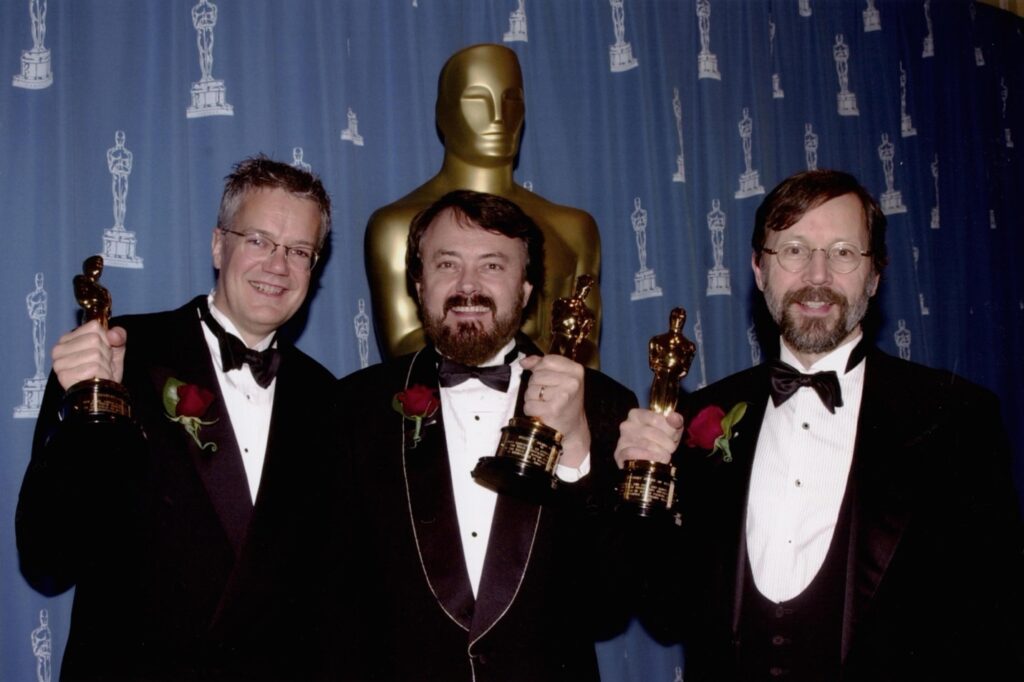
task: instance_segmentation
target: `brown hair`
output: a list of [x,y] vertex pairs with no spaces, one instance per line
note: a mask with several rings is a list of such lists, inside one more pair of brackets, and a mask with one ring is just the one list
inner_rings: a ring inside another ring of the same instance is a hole
[[880,274],[888,262],[887,249],[885,239],[887,220],[879,205],[854,176],[841,171],[822,169],[800,172],[785,179],[768,194],[757,209],[751,242],[754,252],[761,255],[767,238],[767,230],[784,231],[797,222],[809,211],[832,199],[853,193],[860,201],[864,211],[870,242],[869,248],[874,271]]
[[472,222],[487,231],[523,241],[526,247],[527,254],[524,277],[534,288],[543,287],[544,275],[543,234],[536,224],[517,204],[500,196],[467,190],[456,190],[446,194],[414,217],[409,232],[406,254],[406,267],[408,283],[411,291],[415,290],[414,284],[422,279],[423,267],[420,246],[423,236],[431,224],[443,211],[452,209],[460,222]]

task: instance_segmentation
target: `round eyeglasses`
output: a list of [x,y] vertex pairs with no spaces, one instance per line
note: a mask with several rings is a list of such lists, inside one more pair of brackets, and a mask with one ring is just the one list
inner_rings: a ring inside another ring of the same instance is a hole
[[286,262],[292,267],[301,270],[310,271],[314,268],[319,256],[318,251],[309,246],[289,246],[275,242],[265,235],[255,232],[245,233],[225,228],[218,228],[220,231],[242,237],[243,241],[242,247],[246,253],[254,258],[266,258],[272,256],[279,246],[284,249]]
[[861,251],[857,245],[847,242],[837,242],[826,248],[821,247],[813,248],[800,241],[790,241],[779,244],[777,249],[762,247],[763,252],[771,255],[775,255],[780,266],[785,270],[791,273],[800,273],[808,266],[815,251],[822,251],[826,256],[828,266],[834,273],[845,274],[852,272],[858,268],[861,262],[861,258],[871,256],[871,251]]

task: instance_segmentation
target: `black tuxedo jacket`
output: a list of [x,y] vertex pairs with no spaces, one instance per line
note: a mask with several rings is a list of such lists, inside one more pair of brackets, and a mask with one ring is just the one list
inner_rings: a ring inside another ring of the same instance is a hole
[[[852,507],[847,567],[841,641],[842,680],[1020,679],[1020,589],[1022,585],[1017,507],[1009,470],[1009,449],[995,396],[951,374],[903,361],[874,350],[868,352],[863,396],[846,496]],[[717,404],[727,412],[738,402],[747,401],[749,410],[733,430],[731,463],[701,450],[681,449],[675,456],[680,469],[683,522],[668,569],[654,579],[653,616],[648,621],[656,632],[684,638],[687,680],[736,678],[736,659],[744,653],[738,632],[746,570],[745,519],[751,467],[769,395],[768,367],[761,365],[724,379],[691,396],[683,416],[688,420],[707,405]],[[672,612],[657,607],[671,602]]]
[[437,387],[437,352],[430,348],[356,373],[340,380],[340,429],[354,469],[345,477],[359,486],[347,499],[357,500],[358,523],[367,572],[357,583],[364,603],[360,616],[371,641],[364,643],[372,664],[368,674],[381,679],[486,680],[575,680],[598,679],[593,640],[625,626],[624,610],[614,607],[610,583],[616,583],[611,565],[602,558],[612,548],[598,539],[604,525],[600,512],[616,472],[612,456],[619,424],[636,401],[631,391],[596,371],[585,371],[585,408],[592,436],[591,473],[577,484],[561,484],[555,500],[542,506],[499,494],[478,594],[474,600],[461,546],[441,411],[422,431],[423,438],[414,449],[407,446],[407,433],[413,426],[391,407],[395,395],[409,386]]
[[[131,394],[144,441],[103,426],[75,428],[56,420],[63,392],[54,375],[50,378],[36,430],[32,456],[21,490],[17,513],[17,540],[22,574],[35,589],[52,596],[75,586],[71,631],[62,666],[63,679],[222,679],[293,678],[311,674],[311,620],[319,621],[311,571],[320,565],[313,520],[323,518],[326,423],[335,380],[323,367],[293,347],[283,345],[264,467],[257,501],[251,502],[241,458],[197,313],[197,299],[175,311],[115,319],[128,333],[123,383]],[[161,394],[170,377],[206,388],[215,394],[199,433],[202,443],[216,443],[216,451],[200,448],[179,424],[166,417]]]

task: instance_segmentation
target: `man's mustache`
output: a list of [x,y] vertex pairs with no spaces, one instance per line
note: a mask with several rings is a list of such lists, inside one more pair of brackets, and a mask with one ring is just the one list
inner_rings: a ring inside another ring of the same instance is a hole
[[787,293],[784,298],[784,306],[788,306],[793,303],[805,303],[820,302],[837,305],[842,305],[847,302],[846,298],[841,294],[827,287],[821,287],[807,286],[795,291]]
[[445,314],[454,307],[469,307],[482,306],[487,307],[494,315],[496,312],[496,305],[491,297],[481,294],[463,295],[459,294],[455,294],[446,299],[443,310]]

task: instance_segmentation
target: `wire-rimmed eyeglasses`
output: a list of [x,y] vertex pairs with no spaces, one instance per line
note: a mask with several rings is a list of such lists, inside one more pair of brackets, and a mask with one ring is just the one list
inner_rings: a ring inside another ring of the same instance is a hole
[[763,252],[771,255],[775,255],[780,266],[785,270],[791,273],[798,273],[803,271],[809,264],[815,251],[821,251],[825,254],[828,266],[834,272],[840,274],[846,274],[854,271],[859,267],[862,257],[867,257],[872,255],[870,251],[861,251],[858,245],[848,242],[837,242],[826,248],[822,247],[813,248],[800,241],[789,241],[778,245],[777,249],[762,247]]
[[303,245],[291,246],[276,243],[265,235],[257,232],[241,232],[221,227],[220,231],[238,236],[243,238],[243,249],[254,258],[264,258],[272,256],[280,246],[285,252],[285,258],[290,266],[300,270],[310,271],[314,268],[319,256],[318,251],[312,247]]

